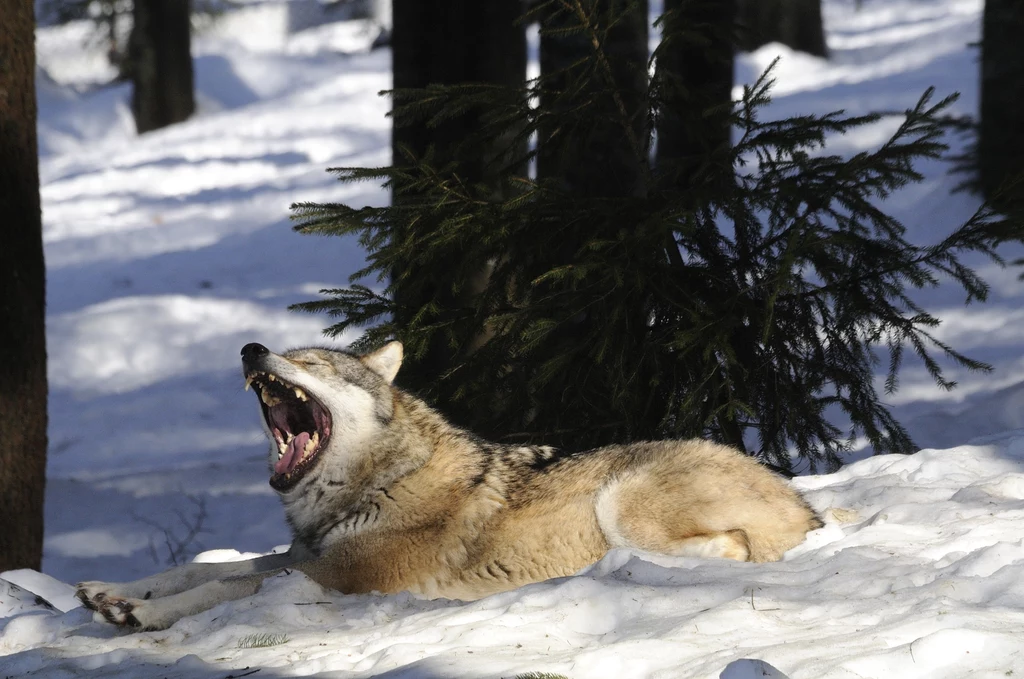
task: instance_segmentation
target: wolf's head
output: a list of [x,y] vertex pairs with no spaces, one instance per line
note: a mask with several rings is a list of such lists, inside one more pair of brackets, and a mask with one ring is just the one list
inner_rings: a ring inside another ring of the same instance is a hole
[[337,466],[338,476],[344,476],[345,455],[327,455],[326,452],[357,449],[372,439],[391,418],[393,406],[390,386],[402,362],[403,348],[399,342],[391,342],[375,352],[359,356],[350,353],[320,348],[294,349],[278,356],[260,344],[247,344],[241,351],[246,387],[252,386],[258,398],[264,427],[270,439],[271,486],[281,493],[289,493],[318,465],[322,472],[333,471],[325,467]]

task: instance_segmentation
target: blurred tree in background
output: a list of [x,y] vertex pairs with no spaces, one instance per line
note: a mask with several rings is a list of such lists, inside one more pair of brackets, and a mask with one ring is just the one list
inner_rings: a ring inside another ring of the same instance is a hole
[[[706,3],[682,3],[663,17],[664,38],[649,63],[641,44],[643,3],[608,0],[549,0],[530,10],[541,25],[541,77],[514,88],[485,84],[430,87],[396,93],[395,117],[439,127],[474,110],[481,113],[443,148],[436,143],[385,168],[335,168],[342,181],[384,180],[395,192],[392,206],[295,205],[300,232],[359,234],[370,260],[348,288],[326,291],[331,298],[298,306],[341,317],[331,332],[364,326],[363,346],[396,336],[406,343],[419,392],[475,430],[507,440],[546,441],[571,449],[646,438],[712,436],[787,468],[793,451],[817,466],[833,467],[855,436],[864,436],[878,452],[911,452],[914,444],[884,406],[873,382],[877,347],[889,350],[887,392],[894,391],[905,349],[917,355],[941,387],[953,388],[932,353],[971,369],[986,369],[929,334],[938,320],[915,303],[909,293],[945,277],[962,286],[968,301],[986,299],[987,286],[960,259],[969,252],[997,259],[995,247],[1021,230],[983,210],[930,245],[907,242],[902,225],[879,206],[892,191],[921,178],[913,164],[942,155],[943,117],[951,99],[933,104],[926,92],[893,136],[876,151],[845,158],[827,153],[825,138],[876,122],[879,116],[846,117],[839,113],[763,121],[772,81],[766,75],[734,105],[720,103],[725,83],[687,69],[689,50],[707,50],[705,61],[725,73],[734,18],[729,9]],[[521,156],[492,150],[522,148],[533,137],[536,178],[523,177]],[[852,425],[844,433],[826,417],[828,408],[841,409]],[[368,275],[389,283],[382,294],[355,282]],[[668,144],[656,154],[656,130],[664,130]],[[738,143],[728,144],[723,129],[738,129]],[[487,167],[461,164],[458,159],[484,159]],[[428,360],[439,345],[447,360]]]
[[191,51],[190,0],[133,0],[133,25],[129,41],[127,72],[133,84],[131,107],[139,134],[187,120],[195,110],[193,65]]
[[[98,38],[107,44],[108,59],[118,70],[117,80],[130,80],[133,85],[131,108],[139,134],[187,120],[195,110],[193,62],[191,56],[191,35],[193,11],[197,9],[191,0],[44,0],[41,4],[46,20],[55,24],[76,20],[93,20],[101,29]],[[212,15],[220,11],[225,0],[201,0],[199,10],[205,15]]]
[[32,0],[0,0],[0,209],[3,243],[0,249],[0,397],[0,517],[4,518],[0,534],[0,571],[18,568],[40,568],[43,542],[43,508],[47,444],[47,390],[45,324],[45,276],[40,205],[36,126],[34,9]]
[[821,0],[738,0],[739,48],[745,51],[752,51],[768,43],[777,42],[796,50],[816,56],[827,57],[828,53],[822,17]]
[[93,20],[100,30],[94,38],[105,44],[109,62],[120,70],[126,56],[127,42],[124,38],[125,33],[123,21],[125,17],[130,16],[132,5],[131,0],[43,0],[39,2],[40,10],[39,21],[48,23],[59,24],[80,20]]

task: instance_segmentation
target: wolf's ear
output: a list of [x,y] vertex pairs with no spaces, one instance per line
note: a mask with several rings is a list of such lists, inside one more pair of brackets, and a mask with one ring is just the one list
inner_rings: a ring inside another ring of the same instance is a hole
[[386,382],[392,383],[401,365],[404,353],[402,344],[398,341],[392,341],[375,351],[359,357],[365,366],[382,377]]

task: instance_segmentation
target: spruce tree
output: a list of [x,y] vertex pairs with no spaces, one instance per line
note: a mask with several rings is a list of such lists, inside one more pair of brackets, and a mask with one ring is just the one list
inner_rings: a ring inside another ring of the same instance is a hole
[[[828,152],[825,138],[875,123],[880,116],[810,115],[775,121],[763,118],[772,83],[769,71],[727,110],[686,99],[686,90],[667,87],[673,66],[664,50],[630,65],[640,73],[652,73],[639,118],[629,108],[607,51],[613,29],[629,19],[630,5],[618,5],[619,13],[595,11],[592,0],[549,0],[532,10],[542,20],[561,10],[561,23],[541,29],[588,37],[589,55],[517,88],[461,86],[404,93],[398,112],[433,121],[451,120],[472,106],[486,106],[480,125],[455,143],[455,153],[538,138],[528,158],[542,158],[545,143],[557,134],[582,139],[613,122],[627,139],[633,129],[644,133],[629,144],[637,180],[600,194],[565,181],[565,174],[539,172],[534,180],[520,175],[522,157],[491,154],[490,176],[503,180],[502,192],[424,154],[401,166],[332,169],[342,181],[384,181],[397,195],[389,207],[301,204],[294,206],[302,233],[358,234],[369,260],[348,287],[325,291],[327,298],[298,306],[338,317],[329,333],[364,327],[363,347],[397,336],[416,357],[440,341],[460,358],[422,392],[430,400],[459,403],[459,422],[507,441],[543,441],[578,450],[607,443],[652,438],[707,436],[744,446],[762,459],[789,468],[794,452],[817,467],[834,467],[855,437],[864,436],[877,452],[911,452],[913,442],[885,407],[873,381],[879,349],[889,353],[886,393],[898,387],[898,371],[907,350],[919,357],[940,386],[952,387],[935,354],[969,369],[986,369],[929,333],[940,321],[913,301],[913,290],[947,279],[963,288],[967,301],[986,299],[987,286],[962,260],[969,253],[997,259],[996,245],[1021,234],[1020,228],[982,209],[962,226],[948,226],[933,244],[912,243],[883,202],[893,191],[920,179],[915,163],[944,153],[942,118],[953,98],[934,102],[930,90],[908,111],[900,128],[879,149],[845,158]],[[716,144],[699,158],[654,163],[654,131],[665,111],[689,105],[703,119],[723,114],[740,135],[736,144]],[[394,292],[419,280],[408,272],[443,271],[449,284],[412,309]],[[685,26],[666,20],[663,47],[687,40]],[[461,296],[484,262],[490,273],[477,295]],[[845,432],[827,418],[828,410],[841,409],[851,424]],[[379,293],[362,280],[386,283]]]

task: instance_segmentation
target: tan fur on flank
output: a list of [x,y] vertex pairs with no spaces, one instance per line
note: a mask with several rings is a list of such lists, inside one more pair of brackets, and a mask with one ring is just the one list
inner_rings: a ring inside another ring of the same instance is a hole
[[[508,446],[486,442],[454,426],[425,403],[391,385],[402,359],[401,345],[396,342],[363,357],[324,349],[303,349],[276,356],[257,344],[243,348],[245,374],[271,403],[289,401],[272,416],[263,404],[264,425],[272,439],[270,465],[287,466],[287,443],[272,440],[315,428],[330,435],[297,471],[275,475],[271,482],[279,491],[295,538],[290,553],[230,564],[191,564],[132,583],[80,583],[78,597],[112,623],[149,629],[160,628],[220,602],[254,594],[265,577],[295,567],[323,586],[346,593],[409,591],[429,597],[474,599],[545,579],[574,574],[615,547],[631,547],[661,553],[765,562],[777,560],[822,522],[789,484],[754,460],[720,444],[702,440],[631,443],[568,456],[543,446]],[[310,413],[310,399],[331,416],[326,428]]]

